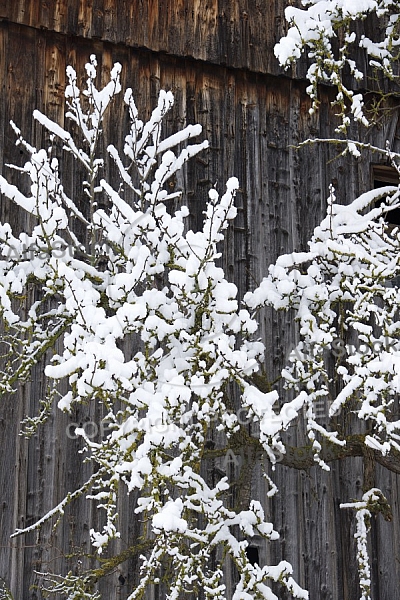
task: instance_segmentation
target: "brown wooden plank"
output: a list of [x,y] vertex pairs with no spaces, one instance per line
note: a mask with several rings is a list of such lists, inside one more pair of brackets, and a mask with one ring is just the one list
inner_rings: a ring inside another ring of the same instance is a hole
[[93,38],[147,48],[156,51],[160,50],[179,56],[187,56],[206,61],[268,73],[279,73],[280,69],[271,49],[283,30],[283,14],[285,3],[281,0],[266,3],[255,0],[222,1],[212,0],[206,3],[195,0],[188,2],[172,0],[149,0],[145,2],[129,2],[125,0],[45,0],[39,2],[32,0],[28,3],[18,3],[6,0],[0,8],[0,18],[5,18],[15,23],[24,24],[37,28],[44,28],[63,33],[73,33]]
[[[11,117],[36,144],[43,140],[43,131],[32,123],[31,112],[36,106],[62,123],[65,64],[73,64],[80,78],[90,53],[97,54],[102,78],[106,80],[115,59],[123,64],[122,80],[133,88],[139,109],[147,116],[154,105],[160,88],[172,89],[177,100],[166,127],[170,132],[189,122],[201,122],[211,147],[178,176],[176,185],[183,188],[193,214],[191,226],[199,227],[209,187],[216,183],[222,192],[226,178],[232,175],[238,176],[241,189],[237,196],[238,217],[228,231],[223,262],[229,278],[237,283],[240,295],[260,281],[270,263],[282,252],[304,249],[313,229],[324,214],[329,183],[335,181],[340,201],[344,203],[369,186],[369,162],[350,159],[328,162],[336,155],[335,147],[291,148],[311,135],[331,137],[334,125],[327,92],[322,95],[321,118],[310,117],[303,83],[203,62],[217,60],[240,68],[240,54],[233,51],[242,39],[249,49],[246,65],[260,65],[264,59],[264,47],[255,45],[257,11],[264,15],[264,8],[251,0],[234,5],[210,3],[204,11],[197,2],[191,12],[183,2],[119,2],[115,11],[111,1],[97,2],[97,23],[88,3],[55,3],[59,16],[54,29],[65,27],[83,37],[57,34],[52,29],[52,2],[47,5],[49,29],[39,30],[4,21],[0,24],[0,76],[4,92],[0,100],[0,150],[7,162],[24,160],[13,145],[13,134],[7,123]],[[0,402],[0,489],[4,490],[1,518],[0,576],[10,582],[16,598],[30,598],[29,584],[37,583],[31,568],[78,569],[77,556],[69,561],[62,557],[73,549],[89,550],[88,530],[99,520],[98,512],[84,499],[66,511],[66,518],[55,537],[48,531],[9,542],[10,532],[28,519],[34,521],[59,501],[67,490],[76,489],[89,473],[89,467],[81,465],[75,442],[66,436],[67,418],[56,409],[50,421],[28,445],[18,436],[19,420],[27,409],[34,409],[45,390],[40,368],[19,395]],[[264,502],[281,535],[280,541],[261,551],[273,561],[284,558],[293,562],[296,577],[310,589],[310,598],[344,600],[358,597],[351,513],[339,510],[338,505],[360,494],[362,468],[360,460],[347,460],[334,466],[332,478],[314,467],[306,473],[296,473],[278,465],[276,475],[281,494],[266,503],[264,485],[257,474],[253,482],[254,494]],[[378,472],[378,484],[389,494],[394,510],[393,524],[377,522],[374,543],[377,561],[374,567],[378,581],[374,600],[393,600],[398,592],[399,568],[399,478]],[[278,375],[294,333],[291,315],[277,315],[267,311],[261,315],[261,336],[266,345],[266,368],[272,380]],[[103,138],[106,146],[114,135],[122,141],[126,116],[122,103],[115,103]],[[132,499],[121,499],[123,542],[128,544],[138,533],[138,520],[124,521],[123,513],[132,515]],[[81,184],[76,166],[67,158],[68,192],[81,202]],[[389,138],[397,150],[399,143],[393,122],[389,117],[374,135],[377,145]],[[0,216],[23,230],[30,223],[3,201]],[[95,32],[102,34],[102,18],[111,40],[123,36],[128,45],[88,39]],[[101,585],[105,597],[116,598],[117,572]],[[79,424],[99,414],[91,406],[76,412],[71,418]],[[172,48],[180,57],[133,48],[154,45],[156,49]],[[121,566],[130,585],[134,581],[136,561]],[[299,426],[288,431],[290,441],[304,441],[304,430]],[[26,20],[20,9],[7,4],[12,14]],[[122,34],[114,24],[126,15]],[[137,28],[138,19],[146,18],[149,26]],[[106,164],[107,177],[113,178],[113,167]],[[271,15],[277,14],[279,2],[274,2]],[[266,28],[272,32],[276,22],[268,21]],[[200,60],[191,60],[194,47]]]

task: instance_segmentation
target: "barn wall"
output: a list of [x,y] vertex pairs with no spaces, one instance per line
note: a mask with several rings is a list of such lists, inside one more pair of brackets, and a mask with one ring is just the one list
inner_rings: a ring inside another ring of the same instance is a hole
[[[282,16],[281,2],[209,3],[204,10],[193,1],[193,11],[186,13],[185,2],[94,2],[89,10],[89,2],[1,2],[0,43],[0,156],[3,173],[15,183],[18,177],[3,165],[8,162],[24,163],[19,149],[14,146],[9,120],[13,118],[28,139],[39,145],[44,133],[32,122],[31,111],[37,107],[61,122],[64,118],[63,99],[65,65],[73,64],[79,75],[91,52],[96,54],[105,80],[114,61],[123,64],[122,82],[133,88],[139,109],[146,114],[155,103],[159,88],[172,89],[177,100],[168,126],[173,131],[188,122],[200,122],[211,145],[178,179],[177,185],[183,189],[192,212],[192,227],[200,225],[208,189],[216,182],[220,190],[229,175],[238,176],[241,185],[236,201],[239,215],[226,234],[224,266],[229,279],[237,283],[240,297],[260,281],[269,264],[281,253],[304,249],[313,229],[324,213],[329,184],[334,181],[341,203],[346,203],[370,185],[370,164],[365,158],[361,163],[352,158],[333,160],[338,148],[327,145],[298,150],[295,146],[305,138],[332,136],[332,116],[328,104],[329,91],[325,91],[319,117],[309,117],[304,82],[279,76],[271,51]],[[64,557],[79,548],[87,552],[89,529],[98,518],[86,501],[73,504],[57,534],[50,530],[10,540],[11,532],[38,519],[89,476],[89,467],[81,465],[76,443],[67,436],[68,417],[55,411],[47,425],[29,442],[18,436],[22,415],[35,409],[46,387],[39,367],[30,382],[15,395],[1,400],[0,411],[0,469],[1,511],[0,575],[12,589],[15,599],[37,599],[41,594],[29,588],[40,581],[32,570],[80,569],[77,559]],[[258,465],[253,478],[254,493],[264,501],[282,539],[269,549],[262,547],[260,557],[292,561],[297,579],[311,590],[310,599],[351,600],[359,597],[350,514],[339,511],[339,503],[359,496],[362,483],[362,466],[356,458],[333,466],[333,477],[314,468],[296,473],[277,465],[279,497],[267,503]],[[388,524],[378,519],[374,534],[376,556],[375,575],[379,575],[373,600],[392,600],[397,597],[400,575],[398,477],[379,473],[381,487],[393,504],[395,522]],[[295,332],[291,318],[266,311],[261,317],[261,334],[267,347],[265,367],[272,381],[277,376]],[[134,561],[124,564],[101,585],[106,598],[125,598],[136,574]],[[124,134],[125,113],[121,102],[113,107],[109,129],[105,129],[105,145],[111,141],[111,131],[120,142]],[[2,199],[0,217],[22,230],[30,226],[26,218]],[[387,138],[398,145],[396,126],[389,118],[375,134],[374,143],[380,146]],[[121,545],[131,543],[138,531],[134,518],[124,521]],[[70,164],[66,168],[71,193],[80,198],[81,186]],[[92,406],[72,416],[78,423],[94,418]],[[288,431],[291,445],[305,437],[300,425]],[[133,514],[128,499],[122,500],[126,514]],[[127,579],[123,587],[117,585],[120,572]],[[256,37],[265,22],[264,38]]]
[[182,57],[191,57],[209,62],[266,73],[278,73],[278,67],[273,54],[273,46],[283,32],[284,21],[281,0],[265,2],[256,0],[241,0],[235,3],[228,0],[211,0],[205,3],[198,0],[140,0],[136,2],[120,0],[95,0],[91,2],[79,0],[27,0],[23,2],[12,0],[2,0],[0,8],[0,18],[8,19],[12,22],[78,37],[100,40],[135,47],[140,47]]

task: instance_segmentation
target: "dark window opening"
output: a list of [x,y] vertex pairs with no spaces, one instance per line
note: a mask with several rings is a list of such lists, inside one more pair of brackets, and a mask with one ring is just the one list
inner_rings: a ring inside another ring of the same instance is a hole
[[[372,180],[373,188],[377,189],[388,185],[397,186],[399,185],[399,175],[397,171],[394,167],[383,165],[374,165],[372,168]],[[397,209],[387,211],[385,215],[385,220],[390,228],[392,230],[400,225],[400,208],[395,208]],[[388,287],[400,287],[400,275],[387,280],[385,285]],[[382,199],[378,199],[375,204],[377,207],[381,205]]]
[[246,549],[246,554],[248,559],[251,564],[252,565],[259,564],[259,549],[255,546],[248,546]]
[[[394,167],[383,165],[374,165],[372,168],[372,182],[374,190],[389,185],[394,186],[399,185],[399,175],[397,171]],[[400,225],[400,207],[393,210],[388,210],[385,216],[386,222],[391,225]],[[376,201],[376,207],[381,206],[382,200],[380,199]]]

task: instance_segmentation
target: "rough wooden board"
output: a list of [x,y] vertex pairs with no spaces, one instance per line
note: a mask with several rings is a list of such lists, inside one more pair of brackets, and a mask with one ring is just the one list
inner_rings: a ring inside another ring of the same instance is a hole
[[[22,161],[19,149],[13,146],[14,135],[7,122],[11,117],[36,144],[43,137],[40,128],[32,124],[31,111],[38,107],[55,118],[63,118],[62,97],[65,65],[72,62],[80,75],[91,52],[96,53],[105,79],[115,59],[123,64],[123,81],[133,87],[139,108],[147,114],[155,102],[159,88],[173,89],[177,100],[167,127],[172,131],[186,122],[201,122],[211,149],[195,160],[176,182],[186,193],[192,213],[191,227],[200,225],[208,189],[216,182],[221,191],[228,176],[237,175],[241,186],[237,196],[238,218],[228,231],[223,266],[238,286],[240,295],[260,281],[269,264],[281,253],[304,249],[311,232],[324,213],[329,183],[335,179],[339,200],[344,203],[369,186],[369,161],[341,160],[329,163],[338,151],[332,147],[315,147],[298,151],[291,147],[311,135],[331,137],[333,130],[327,95],[323,95],[320,119],[310,117],[303,83],[168,55],[82,37],[75,37],[13,24],[11,20],[0,23],[1,72],[5,95],[0,100],[0,139],[6,140],[2,150],[5,162]],[[45,385],[38,369],[31,382],[16,396],[2,400],[0,411],[0,489],[3,493],[0,559],[0,576],[10,582],[16,599],[36,599],[29,586],[37,581],[31,570],[64,569],[67,564],[62,555],[77,546],[88,549],[88,531],[99,516],[84,500],[71,507],[56,537],[50,537],[50,531],[10,541],[9,534],[24,522],[39,518],[62,498],[67,489],[76,489],[89,474],[88,466],[81,466],[75,442],[65,435],[67,420],[57,409],[48,425],[28,444],[18,436],[20,418],[28,408],[34,411]],[[272,560],[288,559],[295,565],[295,576],[311,590],[310,599],[351,600],[358,597],[350,514],[339,510],[338,505],[359,494],[361,471],[360,460],[347,460],[334,466],[332,480],[314,466],[308,473],[291,472],[277,465],[277,482],[281,490],[279,497],[266,503],[265,490],[257,470],[253,482],[255,495],[262,499],[282,536],[268,551]],[[393,524],[377,523],[374,541],[379,559],[374,569],[379,576],[374,600],[395,600],[400,576],[399,538],[398,477],[378,474],[392,501],[395,515]],[[267,311],[261,317],[261,335],[267,346],[266,367],[272,379],[277,375],[294,334],[290,315],[274,315]],[[136,537],[139,526],[127,497],[120,502],[133,519],[124,523],[121,545]],[[109,127],[122,141],[125,118],[123,106],[114,105]],[[23,230],[30,223],[2,200],[1,215]],[[71,162],[67,161],[68,187],[76,198],[81,194],[80,182]],[[375,136],[375,143],[383,145],[387,136],[399,144],[389,120]],[[101,584],[105,597],[116,597],[118,572]],[[128,589],[137,574],[134,560],[122,566]],[[92,407],[72,415],[78,424],[93,418]],[[157,2],[137,3],[135,10],[156,10]],[[305,434],[300,427],[290,431],[291,441],[302,440]],[[63,4],[69,15],[87,7],[83,2],[77,10],[71,2]],[[228,21],[238,18],[230,7],[224,17]],[[93,35],[93,19],[81,14],[91,24],[85,35]],[[146,35],[163,36],[149,26]],[[80,568],[76,561],[69,561],[69,568]],[[31,10],[26,2],[24,15]],[[10,2],[10,8],[22,5]],[[106,132],[105,145],[110,141]]]
[[22,2],[3,0],[0,5],[0,18],[39,29],[43,29],[137,47],[147,48],[159,52],[194,58],[209,62],[266,73],[276,74],[281,71],[273,54],[273,47],[284,31],[284,3],[280,0],[241,0],[233,2],[229,0],[211,0],[205,3],[198,0],[139,0],[134,2],[126,0],[29,0]]

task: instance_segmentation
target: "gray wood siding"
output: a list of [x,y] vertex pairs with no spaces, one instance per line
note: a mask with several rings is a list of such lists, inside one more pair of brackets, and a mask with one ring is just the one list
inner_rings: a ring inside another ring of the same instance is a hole
[[135,47],[142,47],[159,52],[194,58],[215,63],[267,73],[276,73],[280,70],[273,55],[272,48],[283,32],[284,20],[281,0],[262,1],[254,0],[243,0],[232,2],[228,0],[212,0],[205,3],[198,0],[139,0],[135,2],[127,0],[95,0],[91,1],[73,0],[27,0],[23,2],[12,0],[2,0],[0,7],[0,16],[13,22],[36,28],[40,28],[73,36],[99,40]]
[[[240,297],[262,279],[269,266],[281,253],[304,249],[313,230],[324,214],[329,183],[334,182],[340,202],[345,204],[370,186],[370,159],[336,158],[338,147],[325,145],[298,149],[293,147],[308,137],[332,137],[335,122],[329,107],[329,90],[323,90],[320,114],[310,117],[304,82],[281,76],[271,50],[282,29],[282,2],[210,2],[206,4],[167,1],[129,2],[101,1],[20,2],[0,1],[0,140],[1,172],[15,184],[18,177],[3,164],[23,161],[8,120],[13,119],[28,139],[39,145],[44,135],[31,118],[34,107],[63,123],[63,96],[66,64],[73,64],[79,75],[92,52],[96,54],[105,79],[114,61],[123,64],[122,81],[133,88],[139,109],[146,114],[154,106],[160,87],[173,90],[176,101],[168,126],[172,132],[187,122],[200,122],[211,148],[192,161],[176,183],[185,191],[191,211],[191,227],[199,226],[208,190],[217,180],[221,191],[228,176],[237,175],[241,185],[237,197],[238,217],[227,232],[223,262],[228,277],[238,285]],[[34,522],[89,476],[89,466],[82,465],[76,442],[65,435],[69,419],[56,409],[48,423],[29,442],[19,436],[21,418],[36,409],[46,387],[40,367],[32,375],[32,381],[0,403],[0,533],[0,573],[17,600],[40,599],[40,592],[29,587],[39,582],[33,571],[80,569],[76,558],[65,557],[78,549],[89,552],[89,530],[98,518],[95,509],[83,499],[67,509],[62,526],[54,534],[48,525],[41,532],[10,540],[13,530]],[[275,479],[281,493],[268,501],[257,464],[253,479],[254,496],[261,498],[282,539],[261,550],[261,558],[274,561],[285,559],[293,563],[296,579],[310,589],[310,600],[356,600],[359,596],[351,511],[341,511],[338,504],[359,497],[362,484],[362,460],[350,458],[334,464],[329,475],[314,467],[302,472],[277,465]],[[373,526],[374,564],[373,600],[395,600],[400,598],[399,477],[378,469],[377,482],[392,504],[393,522],[387,523],[379,516]],[[261,334],[267,349],[265,367],[270,379],[275,380],[295,333],[291,316],[265,311],[261,316]],[[137,573],[134,559],[123,564],[100,585],[105,599],[124,599]],[[121,549],[133,543],[139,529],[131,501],[121,494]],[[125,118],[122,102],[113,106],[109,129],[105,128],[104,144],[124,137]],[[398,151],[398,122],[390,114],[373,136],[374,145],[383,145],[388,138]],[[21,230],[29,227],[28,219],[2,198],[0,218]],[[65,165],[71,194],[81,197],[80,182],[67,158]],[[93,406],[73,414],[71,420],[80,423],[95,417]],[[305,439],[301,423],[288,431],[290,445]],[[117,583],[120,572],[127,580],[123,587]],[[112,168],[105,165],[112,180]]]

